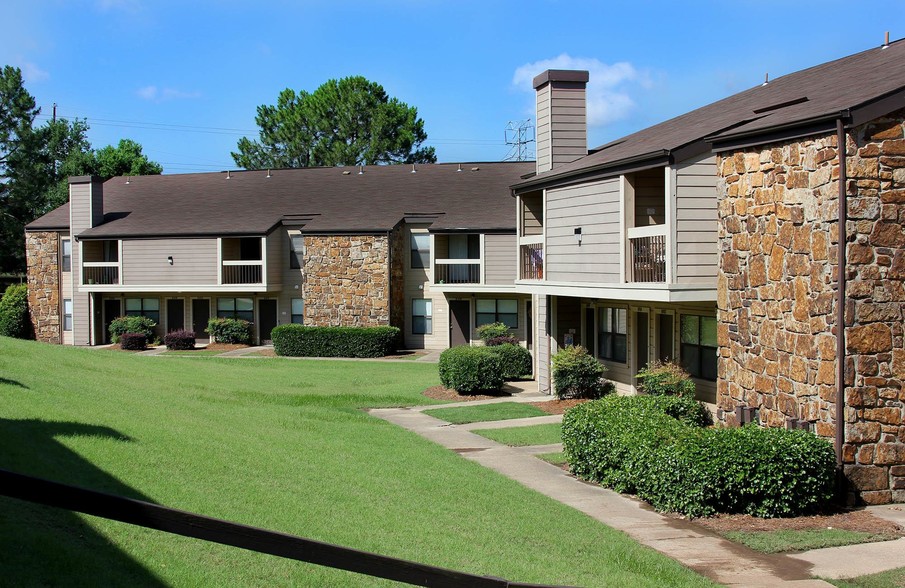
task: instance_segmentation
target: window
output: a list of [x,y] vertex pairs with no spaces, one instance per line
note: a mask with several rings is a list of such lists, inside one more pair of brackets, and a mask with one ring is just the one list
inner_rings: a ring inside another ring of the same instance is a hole
[[304,312],[304,304],[303,299],[299,298],[295,298],[291,300],[291,322],[298,324],[303,324]]
[[427,299],[412,299],[412,334],[432,334],[432,301]]
[[430,268],[430,237],[427,233],[411,234],[411,268]]
[[245,320],[250,322],[254,322],[254,303],[252,298],[218,298],[217,303],[217,318],[232,318]]
[[301,269],[304,257],[305,248],[304,243],[304,237],[301,235],[290,235],[291,242],[290,255],[290,269]]
[[486,324],[497,322],[505,323],[510,329],[518,328],[518,301],[502,299],[497,300],[479,299],[476,302],[476,327]]
[[159,299],[155,298],[126,298],[126,316],[143,316],[151,319],[156,323],[160,324]]
[[681,343],[680,350],[682,367],[694,377],[715,382],[717,369],[717,326],[715,317],[684,315],[681,318]]
[[71,272],[71,255],[72,253],[71,242],[70,238],[61,240],[62,257],[61,264],[63,272]]
[[73,308],[71,299],[63,299],[63,311],[64,315],[63,324],[63,331],[72,331],[72,322]]
[[627,343],[626,339],[627,327],[627,309],[621,308],[601,307],[598,312],[599,324],[597,353],[599,358],[625,364],[627,357]]

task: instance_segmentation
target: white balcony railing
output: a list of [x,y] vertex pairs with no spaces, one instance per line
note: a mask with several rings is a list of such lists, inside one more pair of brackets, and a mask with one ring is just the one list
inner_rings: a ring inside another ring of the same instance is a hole
[[630,245],[629,282],[639,282],[662,283],[666,282],[666,225],[654,225],[653,226],[628,228],[627,235]]
[[526,280],[543,280],[544,256],[544,248],[543,243],[520,244],[520,270],[519,279]]
[[83,285],[114,285],[119,284],[119,264],[116,262],[82,262],[82,281]]
[[435,275],[435,284],[481,284],[481,259],[434,259]]
[[221,284],[263,284],[263,260],[241,261],[230,261],[224,260],[222,263]]

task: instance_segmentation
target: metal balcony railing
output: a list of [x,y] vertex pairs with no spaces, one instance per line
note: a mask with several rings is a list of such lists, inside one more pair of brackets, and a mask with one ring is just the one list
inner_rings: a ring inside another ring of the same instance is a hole
[[263,261],[259,260],[253,261],[222,261],[221,284],[263,284]]
[[539,280],[543,279],[544,258],[544,251],[542,242],[533,244],[524,244],[520,246],[520,279],[531,280]]
[[119,284],[119,268],[118,263],[100,262],[82,262],[83,285],[114,285]]
[[481,284],[480,259],[434,259],[435,275],[435,284]]

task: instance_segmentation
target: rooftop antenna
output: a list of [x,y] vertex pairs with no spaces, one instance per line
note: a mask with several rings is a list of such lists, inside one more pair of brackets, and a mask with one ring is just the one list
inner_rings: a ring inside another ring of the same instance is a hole
[[534,134],[534,127],[531,123],[531,119],[517,121],[509,121],[504,131],[506,144],[511,146],[510,151],[504,159],[504,161],[526,161],[530,159],[532,154],[529,152],[528,145],[535,141]]
[[770,83],[769,78],[769,73],[765,73],[765,78],[763,83],[762,86],[765,86],[769,84]]
[[884,43],[881,47],[881,49],[887,49],[889,45],[889,31],[885,31],[885,39]]

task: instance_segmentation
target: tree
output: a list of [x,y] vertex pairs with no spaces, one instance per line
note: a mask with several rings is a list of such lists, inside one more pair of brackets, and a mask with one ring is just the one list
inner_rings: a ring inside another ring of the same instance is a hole
[[431,163],[437,161],[434,148],[420,146],[427,139],[423,120],[417,117],[417,109],[387,95],[383,87],[359,75],[338,80],[331,79],[312,93],[282,90],[275,105],[262,105],[257,108],[256,122],[260,128],[259,141],[242,138],[238,143],[238,152],[231,153],[236,164],[247,169],[401,163]]
[[94,152],[94,166],[91,173],[104,179],[120,176],[156,175],[162,174],[162,166],[158,163],[151,161],[142,152],[142,146],[136,142],[129,139],[121,139],[116,147],[109,145]]

